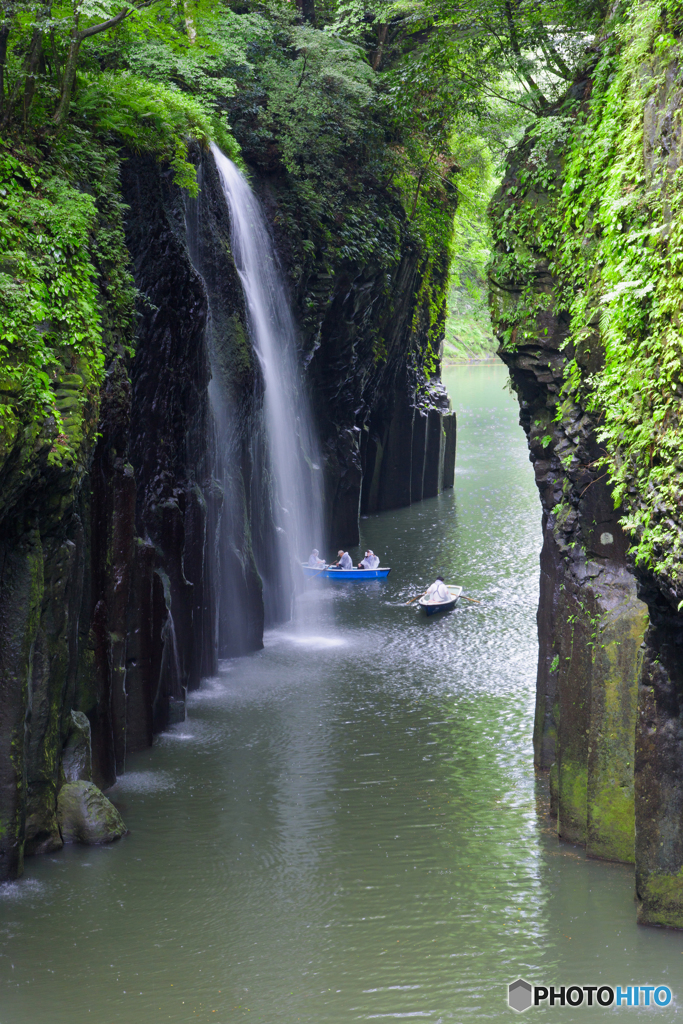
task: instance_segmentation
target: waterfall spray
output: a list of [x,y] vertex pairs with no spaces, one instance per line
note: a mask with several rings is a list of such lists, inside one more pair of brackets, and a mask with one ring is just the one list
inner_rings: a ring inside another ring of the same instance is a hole
[[264,410],[271,472],[274,484],[274,517],[279,539],[275,546],[277,565],[266,567],[263,573],[267,619],[278,619],[277,597],[291,578],[299,580],[298,562],[307,556],[313,546],[322,547],[322,486],[319,454],[312,426],[312,418],[299,364],[296,331],[286,291],[267,224],[258,201],[239,169],[213,144],[212,150],[231,217],[231,239],[233,255],[246,300],[249,330],[261,367],[265,384]]

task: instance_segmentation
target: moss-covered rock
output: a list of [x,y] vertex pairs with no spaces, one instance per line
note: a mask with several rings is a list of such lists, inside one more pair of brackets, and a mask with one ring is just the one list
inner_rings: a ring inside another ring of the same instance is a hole
[[585,842],[592,856],[635,861],[640,922],[683,928],[683,757],[680,741],[683,682],[679,655],[683,634],[683,524],[681,520],[680,453],[683,426],[680,255],[683,221],[680,62],[680,13],[673,3],[614,8],[617,19],[591,49],[585,69],[562,102],[535,125],[512,155],[502,188],[492,205],[496,250],[491,271],[491,298],[502,350],[518,393],[544,511],[536,749],[538,763],[547,768],[553,760],[553,803],[562,833]]
[[102,792],[92,782],[78,781],[65,784],[60,790],[57,803],[57,818],[64,843],[81,843],[87,845],[97,845],[112,842],[126,834],[126,827],[118,811]]

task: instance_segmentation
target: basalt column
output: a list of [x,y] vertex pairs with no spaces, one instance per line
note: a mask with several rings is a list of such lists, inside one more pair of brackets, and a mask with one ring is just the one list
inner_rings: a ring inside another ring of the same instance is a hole
[[204,287],[189,258],[185,234],[183,198],[169,176],[152,158],[129,158],[124,164],[122,176],[124,195],[130,207],[127,223],[127,244],[133,258],[134,276],[141,293],[137,348],[132,368],[131,463],[137,492],[136,515],[137,535],[152,545],[155,555],[151,581],[145,547],[135,544],[136,590],[152,602],[142,621],[135,667],[143,661],[159,673],[146,685],[154,730],[166,727],[183,703],[186,689],[197,685],[202,671],[213,666],[211,635],[206,623],[212,618],[201,586],[207,575],[206,498],[210,485],[207,432],[209,366],[205,342],[207,303]]
[[[627,561],[627,546],[603,469],[596,425],[585,409],[561,395],[567,362],[573,355],[588,373],[597,348],[596,338],[586,340],[585,347],[576,352],[567,346],[568,319],[555,311],[553,296],[554,281],[540,251],[535,265],[529,265],[529,239],[517,239],[508,233],[498,247],[492,275],[491,298],[501,342],[500,354],[510,369],[512,382],[520,400],[521,424],[526,431],[542,507],[543,529],[539,615],[539,656],[534,744],[536,765],[550,770],[551,811],[561,837],[585,845],[589,856],[624,862],[634,861],[635,821],[634,772],[637,698],[648,609],[638,597],[636,583]],[[507,207],[525,203],[542,209],[546,196],[520,184],[528,178],[532,145],[527,141],[517,147],[491,211],[498,227]],[[535,297],[535,328],[510,333],[519,302],[529,302],[530,287]],[[510,275],[509,245],[523,245],[529,277]]]
[[[302,354],[324,461],[325,511],[328,537],[335,547],[359,543],[359,514],[403,507],[436,494],[453,484],[456,430],[448,396],[440,380],[439,348],[443,337],[447,264],[437,265],[420,248],[407,226],[405,214],[393,196],[372,185],[387,219],[394,219],[402,239],[394,262],[383,267],[369,259],[360,264],[341,259],[330,272],[331,252],[327,243],[311,257],[297,250],[295,239],[281,228],[288,220],[292,199],[286,172],[274,165],[272,153],[248,152],[254,137],[247,135],[247,154],[255,159],[254,184],[264,204],[285,269],[289,269],[293,280],[293,303],[299,314]],[[349,191],[349,214],[353,217],[354,193]],[[456,193],[452,190],[445,201],[455,206]]]

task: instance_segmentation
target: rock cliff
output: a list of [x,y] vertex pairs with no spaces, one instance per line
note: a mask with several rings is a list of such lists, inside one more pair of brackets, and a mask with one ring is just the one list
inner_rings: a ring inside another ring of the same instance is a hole
[[590,52],[585,71],[562,103],[530,130],[511,156],[501,189],[492,206],[497,246],[491,270],[491,298],[502,354],[517,392],[543,510],[535,751],[538,767],[550,769],[552,814],[560,836],[585,845],[589,856],[635,863],[639,922],[683,928],[683,872],[680,644],[682,583],[679,478],[681,350],[678,289],[674,279],[680,228],[680,26],[666,5],[643,4],[607,31]]
[[[443,341],[448,255],[433,257],[419,240],[394,194],[376,182],[362,184],[373,191],[375,207],[365,229],[370,237],[382,231],[376,224],[394,223],[399,241],[391,255],[378,241],[368,258],[332,253],[324,226],[295,207],[290,180],[271,149],[254,145],[238,119],[235,131],[253,168],[253,183],[271,220],[276,244],[291,283],[293,300],[301,327],[304,360],[325,462],[325,500],[327,531],[333,547],[358,544],[358,515],[405,506],[453,486],[457,422],[440,379],[440,357]],[[446,210],[455,213],[455,190],[441,199]],[[349,194],[361,189],[357,181],[349,181]],[[351,203],[347,215],[355,214]]]
[[[174,183],[170,170],[153,158],[125,153],[110,160],[110,191],[126,204],[124,246],[137,290],[135,345],[109,295],[112,277],[128,271],[99,262],[99,303],[108,340],[102,384],[89,390],[86,369],[74,355],[60,370],[56,400],[78,457],[59,463],[57,426],[22,424],[1,454],[0,489],[0,880],[20,874],[24,855],[62,846],[57,813],[59,791],[73,757],[73,713],[86,715],[91,731],[92,780],[102,789],[112,785],[130,753],[151,744],[154,733],[183,718],[185,693],[216,668],[218,658],[242,654],[261,646],[264,621],[262,582],[268,571],[274,531],[262,411],[263,381],[247,332],[243,296],[230,250],[228,213],[211,156],[197,147],[193,154],[201,191],[191,200]],[[454,481],[455,425],[432,353],[438,329],[419,290],[426,273],[424,255],[405,234],[393,272],[346,262],[330,280],[314,270],[292,296],[299,309],[306,364],[326,461],[328,525],[334,544],[357,542],[359,512],[398,506],[434,494]],[[254,166],[254,178],[274,222],[287,185]],[[116,218],[103,200],[98,210],[102,224]],[[280,238],[283,263],[295,275],[286,244]]]

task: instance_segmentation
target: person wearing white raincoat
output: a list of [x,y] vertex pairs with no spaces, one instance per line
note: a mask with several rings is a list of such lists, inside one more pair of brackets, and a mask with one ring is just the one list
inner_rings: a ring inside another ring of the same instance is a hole
[[426,590],[425,597],[433,604],[443,603],[451,600],[452,596],[444,582],[442,577],[438,577],[436,581]]
[[346,552],[340,550],[338,553],[338,562],[336,563],[337,567],[344,570],[348,570],[353,569],[353,564],[350,555]]
[[365,553],[364,559],[358,564],[358,568],[367,570],[376,569],[379,565],[380,561],[379,557],[374,554],[372,550],[368,549]]
[[309,567],[319,569],[317,568],[322,568],[325,566],[325,562],[319,558],[319,553],[318,549],[313,549],[309,557],[308,564]]

